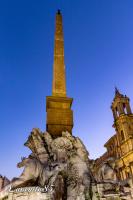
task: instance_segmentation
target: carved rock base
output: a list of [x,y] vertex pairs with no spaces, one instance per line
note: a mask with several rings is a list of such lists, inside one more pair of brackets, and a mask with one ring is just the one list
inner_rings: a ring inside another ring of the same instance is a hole
[[25,193],[16,193],[10,192],[8,198],[8,200],[51,200],[51,198],[49,194],[38,192],[33,192],[27,193],[29,192]]

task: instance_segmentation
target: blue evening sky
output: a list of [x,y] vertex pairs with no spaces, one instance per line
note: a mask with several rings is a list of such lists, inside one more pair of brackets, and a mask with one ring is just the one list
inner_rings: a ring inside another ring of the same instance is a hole
[[36,0],[0,0],[0,92],[1,96],[0,101],[0,173],[11,178],[20,174],[20,170],[16,168],[16,163],[20,161],[21,156],[27,156],[30,151],[23,145],[33,127],[38,127],[43,131],[45,130],[46,118],[46,106],[45,97],[51,94],[54,34],[55,16],[56,11],[59,7],[63,13],[65,47],[65,58],[67,78],[67,90],[68,96],[74,98],[73,106],[74,114],[74,125],[73,134],[81,138],[85,144],[90,154],[90,158],[96,158],[104,153],[104,144],[115,132],[112,127],[113,121],[112,113],[110,107],[114,94],[114,87],[117,86],[122,93],[130,97],[133,108],[133,0]]

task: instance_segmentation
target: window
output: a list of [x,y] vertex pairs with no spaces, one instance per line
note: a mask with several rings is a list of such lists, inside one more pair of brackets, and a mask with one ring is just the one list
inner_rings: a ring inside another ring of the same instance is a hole
[[123,103],[123,105],[124,113],[127,114],[127,109],[125,103]]
[[124,141],[125,139],[124,133],[122,129],[121,134],[121,140]]
[[129,178],[130,178],[130,172],[126,172],[126,177]]
[[119,113],[117,107],[115,108],[116,112],[116,115],[119,116]]

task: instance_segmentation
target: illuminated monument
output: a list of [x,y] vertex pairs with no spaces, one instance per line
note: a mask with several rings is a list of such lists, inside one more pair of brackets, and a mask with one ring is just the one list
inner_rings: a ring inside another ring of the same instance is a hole
[[[44,200],[122,200],[126,199],[130,200],[133,199],[132,189],[127,186],[127,182],[121,182],[117,176],[117,173],[115,167],[115,159],[110,155],[106,160],[106,162],[102,162],[101,166],[97,165],[97,161],[88,159],[89,154],[83,143],[79,138],[72,135],[73,121],[73,111],[71,110],[72,98],[67,98],[66,87],[65,69],[64,58],[64,44],[62,22],[62,16],[59,10],[56,15],[55,41],[54,48],[53,80],[52,96],[46,96],[46,109],[47,115],[46,128],[46,132],[42,132],[37,128],[33,128],[27,140],[24,145],[31,150],[31,154],[26,158],[24,157],[17,165],[18,168],[24,167],[22,174],[17,178],[15,178],[10,182],[2,176],[0,176],[0,200]],[[127,107],[127,112],[130,112],[128,101],[129,100],[125,98],[123,110]],[[118,112],[122,110],[118,101]],[[119,119],[115,125],[116,127],[119,123]],[[113,110],[116,105],[114,101]],[[115,108],[115,113],[119,114]],[[121,159],[119,163],[121,165]]]
[[62,133],[62,131],[67,131],[71,133],[72,132],[73,124],[73,113],[71,109],[71,107],[73,99],[67,97],[66,88],[66,77],[65,73],[64,52],[64,42],[63,33],[62,16],[59,10],[56,16],[56,25],[55,34],[54,53],[53,74],[53,79],[52,96],[47,96],[46,99],[46,109],[47,115],[46,130],[54,137],[60,136]]

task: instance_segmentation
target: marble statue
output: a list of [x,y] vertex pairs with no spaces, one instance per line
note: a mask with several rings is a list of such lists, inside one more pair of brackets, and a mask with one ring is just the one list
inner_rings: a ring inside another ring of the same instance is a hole
[[[79,138],[73,136],[67,132],[62,132],[62,136],[54,139],[52,137],[48,132],[42,134],[39,129],[33,129],[28,139],[25,144],[25,146],[29,147],[32,152],[28,158],[22,158],[21,162],[17,164],[17,167],[25,167],[20,177],[16,178],[12,180],[12,188],[14,189],[18,187],[32,186],[36,185],[42,187],[46,185],[54,185],[55,189],[53,193],[54,198],[63,199],[62,195],[69,200],[74,199],[72,200],[83,199],[91,199],[90,191],[92,178],[89,167],[88,153],[85,147]],[[58,188],[60,184],[60,189]],[[58,198],[55,196],[60,196]]]
[[109,158],[103,163],[101,167],[98,171],[97,179],[100,183],[100,181],[109,182],[117,182],[117,177],[115,167],[115,159],[112,157]]

